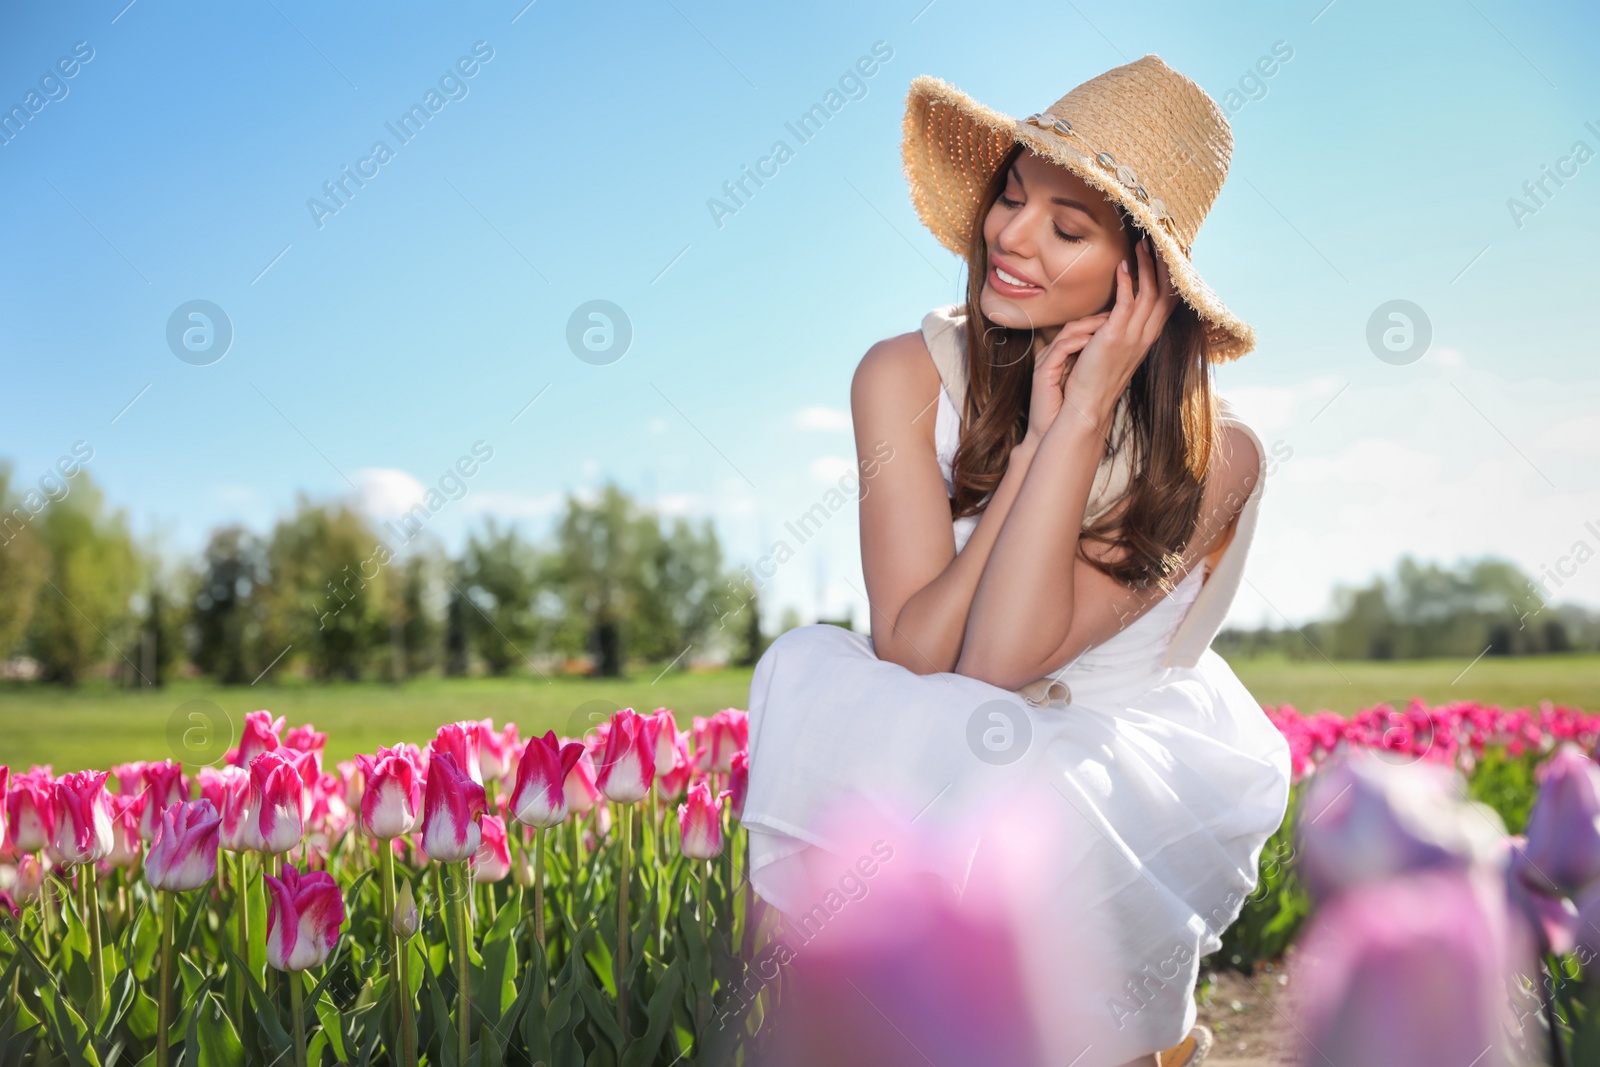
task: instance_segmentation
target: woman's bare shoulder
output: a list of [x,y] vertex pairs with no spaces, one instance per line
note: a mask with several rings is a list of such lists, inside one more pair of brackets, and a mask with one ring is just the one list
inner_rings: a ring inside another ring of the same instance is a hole
[[853,376],[851,391],[852,408],[860,413],[915,418],[937,395],[940,384],[939,374],[919,329],[890,337],[873,344],[862,357]]

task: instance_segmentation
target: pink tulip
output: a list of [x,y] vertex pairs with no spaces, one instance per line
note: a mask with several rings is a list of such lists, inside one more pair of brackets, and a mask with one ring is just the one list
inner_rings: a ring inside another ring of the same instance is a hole
[[559,743],[554,732],[550,731],[543,736],[530,738],[518,759],[518,769],[515,785],[509,798],[511,812],[518,821],[535,828],[555,826],[565,820],[568,812],[567,777],[584,753],[583,745],[576,743]]
[[1527,868],[1522,874],[1530,886],[1549,895],[1575,897],[1600,878],[1600,767],[1569,740],[1539,770],[1540,786],[1527,822]]
[[430,758],[445,752],[452,756],[459,771],[481,786],[483,782],[478,741],[478,724],[470,721],[462,721],[440,726],[429,746]]
[[1505,834],[1498,815],[1485,806],[1468,801],[1454,788],[1449,767],[1423,762],[1393,765],[1370,749],[1346,748],[1336,752],[1308,781],[1295,816],[1300,878],[1316,904],[1357,886],[1427,868],[1460,866],[1489,860]]
[[666,772],[658,775],[656,786],[659,797],[665,801],[675,801],[683,797],[694,773],[694,762],[689,750],[689,740],[691,736],[689,732],[678,730],[674,724],[671,728],[674,759],[672,767]]
[[656,738],[655,771],[657,775],[665,775],[674,769],[677,757],[675,743],[678,731],[675,719],[671,710],[663,707],[646,717],[655,724]]
[[421,802],[421,787],[415,767],[412,762],[399,754],[373,757],[357,756],[366,783],[361,800],[362,825],[365,832],[374,837],[387,840],[412,831]]
[[49,870],[46,861],[32,853],[24,853],[18,861],[16,879],[13,887],[17,901],[26,904],[39,898]]
[[305,815],[304,784],[294,763],[277,750],[269,750],[258,755],[250,764],[252,813],[259,829],[261,851],[271,854],[287,853],[303,840]]
[[1298,989],[1295,1030],[1299,1037],[1298,1063],[1364,1064],[1368,1067],[1457,1067],[1469,1063],[1502,1067],[1509,1062],[1502,1054],[1500,1017],[1506,1013],[1506,985],[1514,973],[1537,973],[1532,955],[1511,928],[1499,882],[1479,868],[1438,868],[1356,887],[1315,913],[1297,949],[1293,989]]
[[117,792],[124,795],[137,795],[142,792],[145,784],[144,773],[147,764],[143,761],[131,761],[111,767],[111,776],[117,783]]
[[564,786],[565,799],[569,813],[581,815],[592,809],[602,796],[596,782],[596,770],[594,759],[586,748],[581,752],[577,761],[565,779]]
[[701,780],[689,788],[686,802],[677,808],[680,830],[680,847],[683,854],[690,859],[709,860],[720,854],[724,845],[721,821],[722,804],[729,794],[725,790],[713,799],[709,786]]
[[265,876],[269,899],[267,942],[267,961],[276,970],[297,972],[322,964],[337,943],[345,912],[342,896],[332,876],[323,871],[301,872],[292,865],[285,865],[281,877]]
[[308,724],[302,724],[289,729],[283,736],[282,747],[300,751],[314,751],[321,753],[324,749],[327,738],[326,733],[318,731]]
[[470,725],[474,727],[479,757],[480,769],[483,781],[499,781],[507,775],[512,761],[512,748],[517,742],[517,729],[514,723],[508,723],[504,733],[497,733],[494,729],[492,719],[486,718]]
[[36,768],[16,776],[6,794],[6,817],[13,847],[20,852],[36,852],[50,842],[54,834],[54,781],[47,769]]
[[109,854],[113,844],[110,799],[105,787],[109,774],[103,771],[80,771],[66,774],[54,786],[54,848],[64,866],[98,862]]
[[742,750],[732,756],[730,776],[731,810],[734,818],[741,819],[748,786],[748,751]]
[[486,794],[483,786],[464,773],[451,753],[436,750],[431,759],[427,778],[422,827],[422,847],[430,859],[448,863],[465,861],[476,853],[482,839],[480,823],[486,812]]
[[232,852],[263,851],[264,842],[261,833],[259,818],[259,801],[255,793],[251,772],[243,768],[229,765],[218,770],[216,781],[217,798],[212,798],[213,806],[220,799],[221,825],[219,835],[220,847]]
[[138,831],[146,842],[153,838],[155,824],[159,821],[161,813],[171,804],[188,799],[188,784],[183,777],[181,764],[173,761],[146,763],[143,768],[142,779],[142,795],[145,799]]
[[10,768],[6,765],[0,765],[0,849],[3,849],[6,840],[8,820],[7,811],[7,805],[4,801],[8,794],[8,785],[10,774]]
[[216,874],[220,828],[223,820],[209,800],[200,799],[173,803],[162,812],[144,865],[145,877],[154,889],[170,891],[185,891],[195,889],[209,882]]
[[105,863],[111,867],[131,867],[137,862],[143,847],[143,840],[140,829],[143,811],[146,804],[146,794],[134,795],[113,794],[109,798],[111,808],[112,846],[110,853],[105,857]]
[[731,768],[731,760],[734,753],[746,748],[748,740],[748,713],[737,709],[730,708],[719,711],[709,718],[696,717],[693,724],[697,766],[704,771],[727,774]]
[[221,767],[206,765],[199,768],[196,773],[195,778],[200,798],[210,800],[215,808],[221,813],[225,802],[224,797],[229,773],[237,769],[230,764],[225,764]]
[[480,845],[473,856],[471,863],[474,882],[485,883],[500,881],[510,873],[511,861],[504,822],[499,816],[484,815],[480,821],[481,835]]
[[629,707],[613,714],[597,779],[597,785],[608,799],[621,803],[635,803],[647,795],[655,777],[656,757],[656,724]]
[[246,714],[240,743],[231,760],[234,765],[248,768],[261,753],[278,749],[280,745],[280,736],[285,720],[281,716],[274,720],[268,710],[257,710]]

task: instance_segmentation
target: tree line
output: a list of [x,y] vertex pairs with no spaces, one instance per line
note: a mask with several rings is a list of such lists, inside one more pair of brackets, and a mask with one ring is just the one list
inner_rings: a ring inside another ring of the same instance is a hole
[[1335,587],[1331,616],[1299,627],[1224,630],[1212,645],[1223,656],[1281,655],[1290,659],[1401,660],[1437,657],[1516,656],[1600,651],[1600,614],[1573,603],[1550,603],[1554,590],[1541,585],[1512,563],[1489,555],[1448,567],[1402,555],[1391,576],[1379,575],[1366,585]]
[[591,504],[569,496],[546,544],[490,518],[481,523],[455,558],[425,531],[398,548],[366,516],[346,503],[297,497],[294,509],[263,533],[235,523],[214,529],[198,557],[175,560],[133,538],[124,512],[107,508],[102,492],[81,469],[43,507],[14,490],[9,466],[0,465],[0,663],[24,664],[38,679],[70,685],[105,673],[130,685],[162,685],[180,671],[239,685],[292,672],[318,679],[402,679],[425,674],[468,675],[575,669],[615,678],[637,663],[682,670],[700,659],[752,664],[770,641],[761,631],[758,589],[745,571],[727,568],[711,521],[665,520],[609,483]]

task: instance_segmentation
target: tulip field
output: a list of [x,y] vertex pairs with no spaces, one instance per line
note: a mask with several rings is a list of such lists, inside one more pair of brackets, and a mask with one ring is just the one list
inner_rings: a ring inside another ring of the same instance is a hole
[[[660,1065],[758,1062],[766,1018],[785,994],[783,974],[744,997],[746,968],[780,928],[744,879],[739,818],[747,781],[747,714],[730,707],[681,729],[669,708],[646,714],[623,708],[579,737],[520,737],[515,723],[446,722],[425,747],[402,742],[325,767],[326,734],[260,710],[247,715],[237,744],[212,766],[148,761],[55,775],[49,767],[0,768],[0,984],[0,1067],[16,1064],[433,1064]],[[1420,700],[1401,710],[1384,704],[1349,716],[1266,709],[1290,743],[1295,778],[1288,820],[1262,851],[1259,883],[1225,937],[1219,967],[1289,960],[1305,1063],[1512,1064],[1600,1064],[1600,982],[1584,969],[1600,945],[1600,716],[1550,703],[1514,710],[1468,702],[1428,706]]]

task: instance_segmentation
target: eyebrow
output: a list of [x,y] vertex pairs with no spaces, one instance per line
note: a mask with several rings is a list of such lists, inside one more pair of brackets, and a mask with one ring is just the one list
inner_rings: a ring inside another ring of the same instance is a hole
[[[1061,196],[1050,197],[1050,202],[1057,205],[1074,208],[1088,216],[1097,226],[1101,221],[1096,217],[1089,207],[1079,200]],[[1017,182],[1025,188],[1025,184],[1018,168],[1014,161],[1009,168],[1010,175],[1016,178]]]

